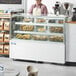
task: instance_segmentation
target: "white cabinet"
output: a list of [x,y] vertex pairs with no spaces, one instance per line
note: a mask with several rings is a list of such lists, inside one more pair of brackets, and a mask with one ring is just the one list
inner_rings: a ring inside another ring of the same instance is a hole
[[66,56],[66,61],[69,62],[76,62],[76,23],[68,23],[67,29],[66,32],[66,48],[67,46],[66,51],[67,49]]
[[17,59],[29,60],[42,61],[48,62],[59,63],[65,63],[65,32],[64,34],[65,28],[64,30],[65,26],[65,17],[63,16],[51,16],[53,15],[45,16],[38,16],[22,15],[16,15],[12,17],[12,23],[13,21],[11,28],[11,33],[10,48],[10,58]]

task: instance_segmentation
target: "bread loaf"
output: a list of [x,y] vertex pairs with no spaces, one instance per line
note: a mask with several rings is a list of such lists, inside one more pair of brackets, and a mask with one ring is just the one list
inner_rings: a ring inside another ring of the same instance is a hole
[[25,31],[33,31],[34,30],[34,26],[30,25],[22,25],[21,27],[20,25],[20,30]]

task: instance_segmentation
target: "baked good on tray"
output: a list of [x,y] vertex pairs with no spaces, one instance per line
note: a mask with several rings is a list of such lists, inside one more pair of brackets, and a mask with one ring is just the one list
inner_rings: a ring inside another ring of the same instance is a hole
[[20,30],[25,31],[33,31],[34,30],[34,26],[30,25],[21,25],[20,28]]
[[38,23],[42,23],[46,21],[45,19],[36,19],[37,24]]
[[26,22],[30,22],[32,20],[29,18],[24,18],[24,20],[22,21]]
[[31,37],[35,40],[47,40],[48,37],[46,36],[38,35],[34,35]]

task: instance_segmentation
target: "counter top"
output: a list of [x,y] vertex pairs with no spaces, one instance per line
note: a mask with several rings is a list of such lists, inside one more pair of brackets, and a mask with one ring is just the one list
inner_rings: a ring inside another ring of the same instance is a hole
[[69,23],[76,24],[76,21],[68,21],[70,22],[66,22]]

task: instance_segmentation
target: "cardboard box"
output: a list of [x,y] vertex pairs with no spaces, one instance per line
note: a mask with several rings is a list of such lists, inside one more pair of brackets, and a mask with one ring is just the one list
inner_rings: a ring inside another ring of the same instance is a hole
[[9,42],[9,34],[4,34],[4,42]]
[[0,33],[0,42],[3,42],[3,39],[4,33]]
[[4,45],[0,44],[0,53],[3,53],[3,46]]
[[3,21],[0,21],[0,30],[3,30]]
[[10,22],[8,21],[4,21],[4,30],[8,30],[8,32],[10,28],[9,25],[10,27]]
[[4,45],[4,53],[8,54],[9,52],[9,45]]

